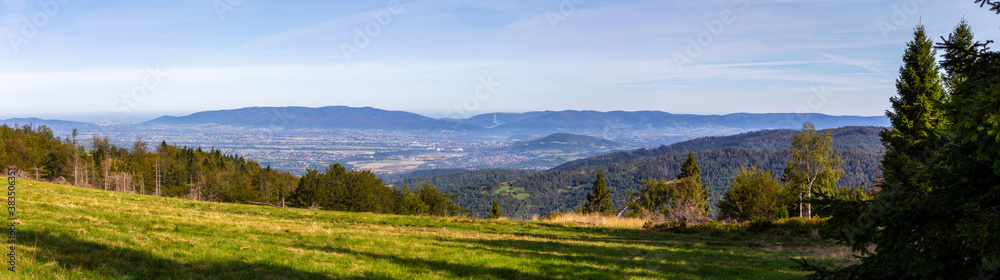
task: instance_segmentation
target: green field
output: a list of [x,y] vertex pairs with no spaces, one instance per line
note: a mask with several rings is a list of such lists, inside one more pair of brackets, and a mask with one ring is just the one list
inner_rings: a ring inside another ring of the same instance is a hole
[[18,186],[18,272],[0,271],[1,279],[418,279],[464,278],[471,279],[796,279],[806,274],[789,257],[819,258],[825,264],[842,261],[827,256],[842,248],[829,245],[763,249],[746,247],[739,241],[713,239],[709,237],[634,230],[575,226],[551,223],[384,215],[276,208],[246,205],[211,203],[110,192],[21,180]]

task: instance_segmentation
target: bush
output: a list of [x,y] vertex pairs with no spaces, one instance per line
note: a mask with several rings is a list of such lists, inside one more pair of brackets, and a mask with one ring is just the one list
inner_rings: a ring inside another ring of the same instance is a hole
[[768,219],[763,218],[759,218],[749,222],[748,222],[744,228],[746,232],[757,234],[765,232],[775,227],[775,223]]
[[777,219],[782,217],[784,206],[787,202],[780,184],[769,172],[754,167],[741,170],[731,185],[730,190],[726,192],[723,198],[719,203],[720,219],[734,219],[740,221],[748,221],[756,218]]
[[825,238],[830,238],[834,236],[825,226],[827,219],[823,218],[810,219],[797,217],[774,221],[767,219],[756,219],[750,222],[738,223],[730,223],[715,221],[697,224],[691,224],[681,221],[670,221],[658,224],[650,222],[643,226],[644,229],[684,234],[708,235],[712,237],[743,240],[750,239],[759,239],[781,241],[787,243],[795,243],[805,241],[814,241]]

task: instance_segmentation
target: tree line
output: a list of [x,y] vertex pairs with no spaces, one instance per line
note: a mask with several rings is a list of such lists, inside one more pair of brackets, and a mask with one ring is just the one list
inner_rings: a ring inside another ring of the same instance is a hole
[[[718,218],[725,220],[748,221],[756,219],[774,220],[791,216],[812,218],[812,193],[856,194],[865,195],[867,190],[862,183],[853,188],[837,188],[837,183],[842,172],[840,156],[834,151],[833,140],[829,131],[818,133],[811,123],[806,122],[802,129],[791,138],[790,156],[780,180],[769,173],[752,165],[742,167],[718,203],[719,212]],[[636,216],[661,215],[665,220],[686,223],[707,221],[710,202],[694,152],[689,152],[675,180],[668,180],[664,178],[645,180],[639,189],[629,188],[626,204],[617,211],[617,215]],[[584,213],[601,213],[607,215],[615,214],[614,204],[602,173],[598,173],[580,211]]]
[[[628,162],[576,168],[568,170],[554,170],[529,175],[523,178],[511,177],[501,181],[481,182],[454,188],[455,203],[482,217],[487,216],[491,208],[490,201],[497,200],[504,216],[522,218],[530,217],[534,214],[543,214],[581,208],[598,172],[602,174],[609,188],[610,199],[620,209],[630,201],[629,186],[635,191],[646,186],[650,179],[672,181],[681,173],[689,152],[667,154]],[[763,150],[734,147],[719,148],[692,152],[701,170],[701,180],[708,198],[709,215],[717,215],[719,202],[741,170],[753,166],[780,177],[792,156],[788,149],[782,150],[767,149]],[[841,158],[842,164],[838,167],[844,171],[835,185],[842,187],[851,187],[878,180],[881,155],[857,150],[837,150],[836,154]],[[434,176],[422,178],[411,178],[410,183],[437,182],[446,185],[446,176]],[[497,192],[504,186],[519,190],[517,194],[528,194],[516,197],[507,192]],[[796,210],[788,209],[789,216],[797,216]],[[474,175],[475,171],[470,171],[468,175]]]
[[163,141],[153,147],[139,138],[129,148],[116,146],[107,137],[93,136],[83,145],[75,129],[70,136],[58,137],[47,127],[1,125],[0,130],[0,165],[19,167],[19,177],[105,190],[215,202],[247,203],[347,211],[433,215],[456,215],[464,212],[451,202],[452,195],[428,184],[411,190],[406,186],[386,187],[378,177],[368,171],[346,171],[343,166],[336,164],[324,174],[311,169],[300,179],[286,172],[279,171],[236,155],[225,155],[220,150],[172,146]]

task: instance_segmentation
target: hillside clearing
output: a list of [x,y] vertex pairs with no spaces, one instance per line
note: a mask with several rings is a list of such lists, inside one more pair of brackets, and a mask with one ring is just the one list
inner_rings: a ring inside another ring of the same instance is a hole
[[28,279],[366,279],[617,279],[621,278],[642,279],[796,279],[806,273],[788,258],[808,257],[829,264],[843,261],[840,247],[829,245],[796,248],[766,249],[744,247],[743,243],[700,236],[537,222],[475,220],[459,218],[420,217],[275,208],[249,205],[213,203],[119,193],[20,180],[18,186],[18,270],[15,278]]

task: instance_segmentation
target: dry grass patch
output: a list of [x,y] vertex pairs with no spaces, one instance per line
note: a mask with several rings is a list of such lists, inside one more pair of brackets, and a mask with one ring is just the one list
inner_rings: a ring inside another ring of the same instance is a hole
[[650,220],[643,218],[628,218],[613,216],[606,216],[598,213],[584,214],[571,212],[548,215],[540,220],[547,222],[585,226],[633,229],[640,229]]

